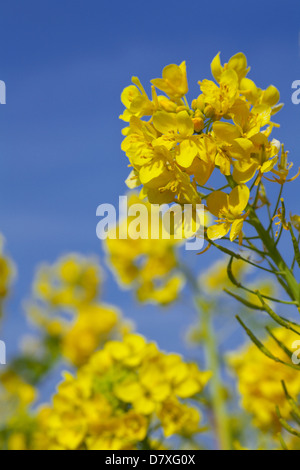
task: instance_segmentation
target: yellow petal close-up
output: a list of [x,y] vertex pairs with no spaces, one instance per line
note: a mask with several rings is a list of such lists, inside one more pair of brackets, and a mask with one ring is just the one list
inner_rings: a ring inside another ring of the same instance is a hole
[[231,226],[230,223],[225,223],[221,224],[218,224],[208,227],[207,231],[207,235],[210,240],[215,240],[220,239],[227,235],[229,231]]
[[224,210],[228,210],[229,204],[229,197],[226,193],[219,191],[214,191],[208,196],[207,201],[207,205],[209,212],[217,217],[220,217],[220,212]]
[[275,86],[271,85],[264,91],[262,98],[262,103],[265,104],[266,104],[272,107],[274,106],[279,102],[280,98],[280,94],[278,90]]
[[233,223],[231,228],[230,237],[230,241],[234,241],[239,235],[243,227],[244,221],[244,219],[236,219]]
[[162,133],[163,134],[170,132],[177,132],[178,125],[177,122],[177,118],[175,113],[169,113],[165,111],[158,111],[154,114],[153,119],[153,124],[156,130]]
[[246,208],[248,204],[250,196],[250,192],[249,188],[245,185],[237,185],[232,191],[229,196],[229,206],[230,212],[237,215],[242,213]]
[[192,136],[194,133],[194,124],[191,118],[187,112],[188,111],[182,111],[177,114],[177,118],[178,130],[181,135],[186,136]]
[[185,139],[185,140],[181,142],[178,153],[176,156],[176,160],[179,165],[184,168],[189,168],[192,164],[198,153],[198,148],[196,144],[193,140],[189,139]]
[[239,184],[244,184],[252,180],[259,166],[256,162],[250,160],[248,161],[237,161],[234,163],[234,167],[232,175],[235,182]]
[[219,82],[221,75],[223,71],[223,68],[221,64],[220,55],[220,51],[215,57],[212,62],[211,65],[211,71],[213,76],[217,82]]
[[235,141],[234,140],[242,136],[239,130],[236,126],[229,123],[223,122],[215,122],[213,126],[213,129],[214,133],[219,140],[224,141],[227,143],[231,144]]
[[228,68],[234,70],[237,74],[240,80],[246,76],[250,69],[248,68],[247,67],[247,60],[246,56],[242,53],[238,53],[231,57],[228,63]]
[[179,66],[175,64],[171,64],[165,67],[162,74],[162,79],[155,79],[151,81],[154,86],[167,94],[168,96],[179,99],[188,93],[188,85],[186,73],[186,63],[182,62]]

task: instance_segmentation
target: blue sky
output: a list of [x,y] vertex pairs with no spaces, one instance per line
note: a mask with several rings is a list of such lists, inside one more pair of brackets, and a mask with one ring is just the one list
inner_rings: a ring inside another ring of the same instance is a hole
[[[120,149],[122,123],[117,119],[122,110],[119,94],[135,74],[147,85],[150,79],[160,76],[165,65],[186,60],[192,96],[198,93],[197,80],[209,77],[211,60],[220,50],[224,61],[239,50],[245,52],[252,67],[251,77],[263,88],[272,83],[279,88],[286,106],[278,118],[283,127],[275,133],[278,139],[286,142],[294,162],[298,166],[300,107],[291,104],[291,83],[300,78],[299,17],[299,2],[295,1],[207,2],[196,1],[104,2],[97,0],[2,0],[0,6],[0,79],[7,83],[7,106],[0,106],[0,210],[1,230],[7,241],[7,248],[18,266],[18,281],[9,308],[7,324],[4,333],[10,351],[14,350],[17,338],[26,329],[20,301],[29,295],[31,283],[36,266],[43,261],[54,262],[59,255],[72,251],[88,254],[95,253],[103,258],[100,244],[96,237],[96,207],[102,203],[116,203],[118,196],[126,192],[124,182],[128,172],[126,159]],[[117,303],[126,315],[135,319],[141,332],[158,341],[165,348],[178,350],[178,340],[194,316],[184,303],[164,314],[151,306],[140,311],[129,292],[121,293],[108,273],[104,293],[105,301]],[[290,207],[297,212],[298,201],[294,185],[288,190]],[[200,270],[203,263],[201,258],[189,255],[189,263]]]

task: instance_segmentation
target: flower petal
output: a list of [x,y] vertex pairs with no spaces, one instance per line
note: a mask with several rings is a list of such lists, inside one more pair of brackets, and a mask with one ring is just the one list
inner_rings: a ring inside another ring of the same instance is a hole
[[232,191],[229,197],[229,208],[232,213],[237,215],[242,213],[245,209],[246,208],[249,201],[250,196],[250,192],[249,188],[245,185],[240,185],[235,188]]
[[196,143],[189,139],[186,139],[181,142],[178,155],[176,156],[176,160],[179,165],[184,168],[189,168],[192,164],[198,153],[198,149]]
[[238,219],[236,220],[235,220],[233,224],[232,224],[230,236],[230,241],[234,241],[237,238],[241,231],[243,227],[244,219]]
[[223,224],[218,224],[210,226],[207,230],[207,235],[210,240],[216,240],[222,238],[227,235],[230,229],[230,223],[225,223]]
[[208,196],[207,200],[207,204],[209,212],[217,217],[221,216],[220,215],[220,212],[225,209],[228,209],[229,203],[229,198],[227,194],[220,191],[215,191]]
[[211,71],[213,76],[217,82],[219,82],[221,75],[223,71],[223,68],[221,64],[220,57],[220,51],[215,57],[212,62],[211,65]]
[[223,122],[218,122],[220,121],[216,122],[215,122],[213,126],[213,130],[217,138],[230,144],[231,144],[235,141],[234,140],[240,137],[241,137],[241,135],[239,129],[235,126],[229,123]]
[[258,164],[255,162],[251,163],[251,161],[249,162],[238,161],[234,163],[234,168],[232,176],[235,182],[239,184],[247,183],[249,181],[253,178],[258,168]]

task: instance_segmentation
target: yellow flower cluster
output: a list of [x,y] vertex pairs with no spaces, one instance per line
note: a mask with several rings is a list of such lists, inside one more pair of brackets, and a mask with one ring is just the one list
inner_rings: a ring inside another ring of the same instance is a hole
[[[234,370],[238,378],[238,388],[242,398],[242,405],[244,409],[253,415],[253,422],[255,426],[265,431],[271,431],[275,432],[280,430],[280,424],[276,412],[276,405],[280,408],[281,415],[285,419],[289,418],[291,409],[284,392],[281,381],[285,381],[287,387],[291,396],[297,397],[300,393],[300,377],[299,372],[282,364],[275,362],[267,357],[253,344],[234,354],[229,360],[230,365]],[[282,328],[277,328],[273,330],[274,336],[285,345],[288,349],[292,350],[292,346],[295,341],[299,340],[299,336],[294,333]],[[287,356],[272,337],[264,342],[265,347],[276,357],[292,365],[292,358]]]
[[[68,255],[53,266],[45,266],[39,271],[35,284],[36,299],[44,301],[42,305],[35,301],[29,304],[27,310],[31,319],[52,337],[54,337],[59,341],[62,355],[74,365],[79,366],[86,363],[92,353],[117,330],[120,317],[117,309],[99,302],[97,298],[100,290],[101,275],[98,264],[93,260],[75,255]],[[62,314],[66,309],[71,316],[72,321],[67,321]]]
[[8,369],[0,375],[0,428],[5,427],[6,431],[4,436],[0,433],[0,446],[2,450],[7,446],[7,450],[26,450],[28,447],[28,437],[32,428],[32,419],[28,413],[28,407],[36,400],[37,393],[34,387],[24,381],[17,373],[10,369]]
[[75,255],[68,255],[53,266],[43,265],[38,273],[34,288],[36,296],[54,307],[67,308],[74,308],[92,302],[99,294],[101,278],[101,274],[97,262],[93,259],[88,259]]
[[[265,90],[258,88],[254,82],[247,77],[249,70],[246,57],[241,53],[237,53],[222,67],[219,53],[214,59],[211,65],[212,74],[215,80],[204,80],[200,82],[200,94],[189,107],[186,97],[188,86],[185,61],[179,66],[174,64],[167,66],[163,71],[162,78],[152,80],[152,95],[150,99],[137,77],[132,78],[133,85],[124,89],[121,99],[126,109],[121,118],[130,124],[123,131],[125,138],[121,146],[128,158],[133,169],[127,181],[128,187],[133,188],[142,185],[142,197],[148,197],[149,203],[168,203],[173,202],[197,204],[201,202],[201,196],[197,189],[206,185],[214,170],[218,169],[226,178],[231,177],[236,186],[230,195],[219,191],[212,192],[207,201],[209,212],[218,218],[218,223],[209,229],[208,237],[213,240],[223,237],[231,230],[231,241],[240,235],[248,212],[244,212],[248,204],[250,192],[246,184],[252,180],[257,184],[269,173],[273,176],[271,180],[281,184],[286,182],[291,165],[287,162],[287,154],[282,146],[280,157],[280,142],[270,138],[273,128],[278,126],[270,120],[283,106],[278,104],[280,96],[278,90],[272,85]],[[158,90],[164,93],[159,95]]]
[[[224,289],[233,287],[232,283],[229,279],[227,270],[228,266],[228,259],[225,258],[217,261],[202,274],[199,279],[199,285],[205,292],[214,296],[220,295],[224,293]],[[247,274],[249,270],[249,266],[244,261],[240,260],[235,260],[232,265],[232,271],[234,276],[237,280],[241,281],[246,274]]]
[[[159,238],[158,240],[153,240],[151,236],[151,225],[150,204],[141,201],[136,194],[132,194],[129,199],[129,208],[135,204],[144,205],[146,209],[147,223],[141,223],[141,230],[146,230],[146,233],[141,233],[141,237],[136,240],[128,235],[126,239],[122,239],[118,236],[115,238],[108,238],[105,243],[109,263],[112,267],[118,279],[123,286],[127,286],[135,289],[137,297],[140,302],[150,302],[166,305],[171,303],[177,299],[184,283],[183,278],[177,273],[178,262],[176,249],[180,242],[172,237],[168,239]],[[126,225],[126,234],[131,221],[134,217],[129,217],[124,221],[119,222]],[[162,221],[160,220],[158,229],[161,230]]]
[[143,337],[136,335],[126,335],[122,342],[113,341],[106,343],[104,349],[94,354],[88,364],[79,370],[76,378],[66,373],[64,382],[59,386],[58,391],[53,400],[53,405],[41,409],[38,416],[39,427],[35,440],[34,448],[49,450],[79,450],[83,449],[94,450],[126,450],[139,449],[149,445],[152,430],[162,428],[166,438],[175,434],[187,437],[199,432],[200,413],[184,401],[199,394],[210,378],[210,372],[201,372],[195,364],[185,364],[179,355],[161,353],[154,343],[147,343]]

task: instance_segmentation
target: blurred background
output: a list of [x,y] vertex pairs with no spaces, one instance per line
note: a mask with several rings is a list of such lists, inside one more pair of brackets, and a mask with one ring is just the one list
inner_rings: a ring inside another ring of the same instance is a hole
[[[249,75],[262,89],[272,83],[279,89],[285,106],[277,118],[281,125],[274,136],[285,143],[292,160],[298,168],[300,106],[291,104],[292,82],[300,78],[299,33],[299,3],[295,1],[254,1],[244,3],[233,1],[198,2],[160,1],[101,2],[97,0],[2,0],[0,4],[0,78],[7,84],[7,106],[0,106],[0,156],[1,160],[0,183],[0,230],[7,240],[6,249],[17,265],[18,274],[1,337],[7,344],[9,359],[16,351],[18,340],[27,328],[22,301],[29,297],[34,273],[41,262],[53,263],[60,256],[70,252],[98,255],[103,266],[105,259],[100,242],[96,237],[96,207],[103,203],[117,204],[119,196],[126,192],[125,180],[128,175],[127,160],[120,148],[122,123],[117,117],[124,111],[120,101],[121,90],[129,84],[132,75],[138,76],[148,92],[150,79],[160,77],[164,65],[186,61],[190,86],[189,98],[197,96],[199,91],[198,81],[210,77],[210,62],[220,50],[223,63],[237,52],[244,51],[253,70]],[[187,328],[195,317],[190,295],[187,291],[175,307],[164,309],[154,306],[140,307],[130,292],[121,292],[107,268],[103,297],[106,302],[118,305],[126,317],[134,320],[139,332],[156,341],[162,349],[180,351],[191,357],[196,353],[187,351],[183,340]],[[218,253],[198,257],[192,252],[184,255],[191,269],[198,274]],[[298,200],[294,185],[287,187],[290,208],[297,212]],[[47,390],[53,390],[52,384],[47,384]]]

